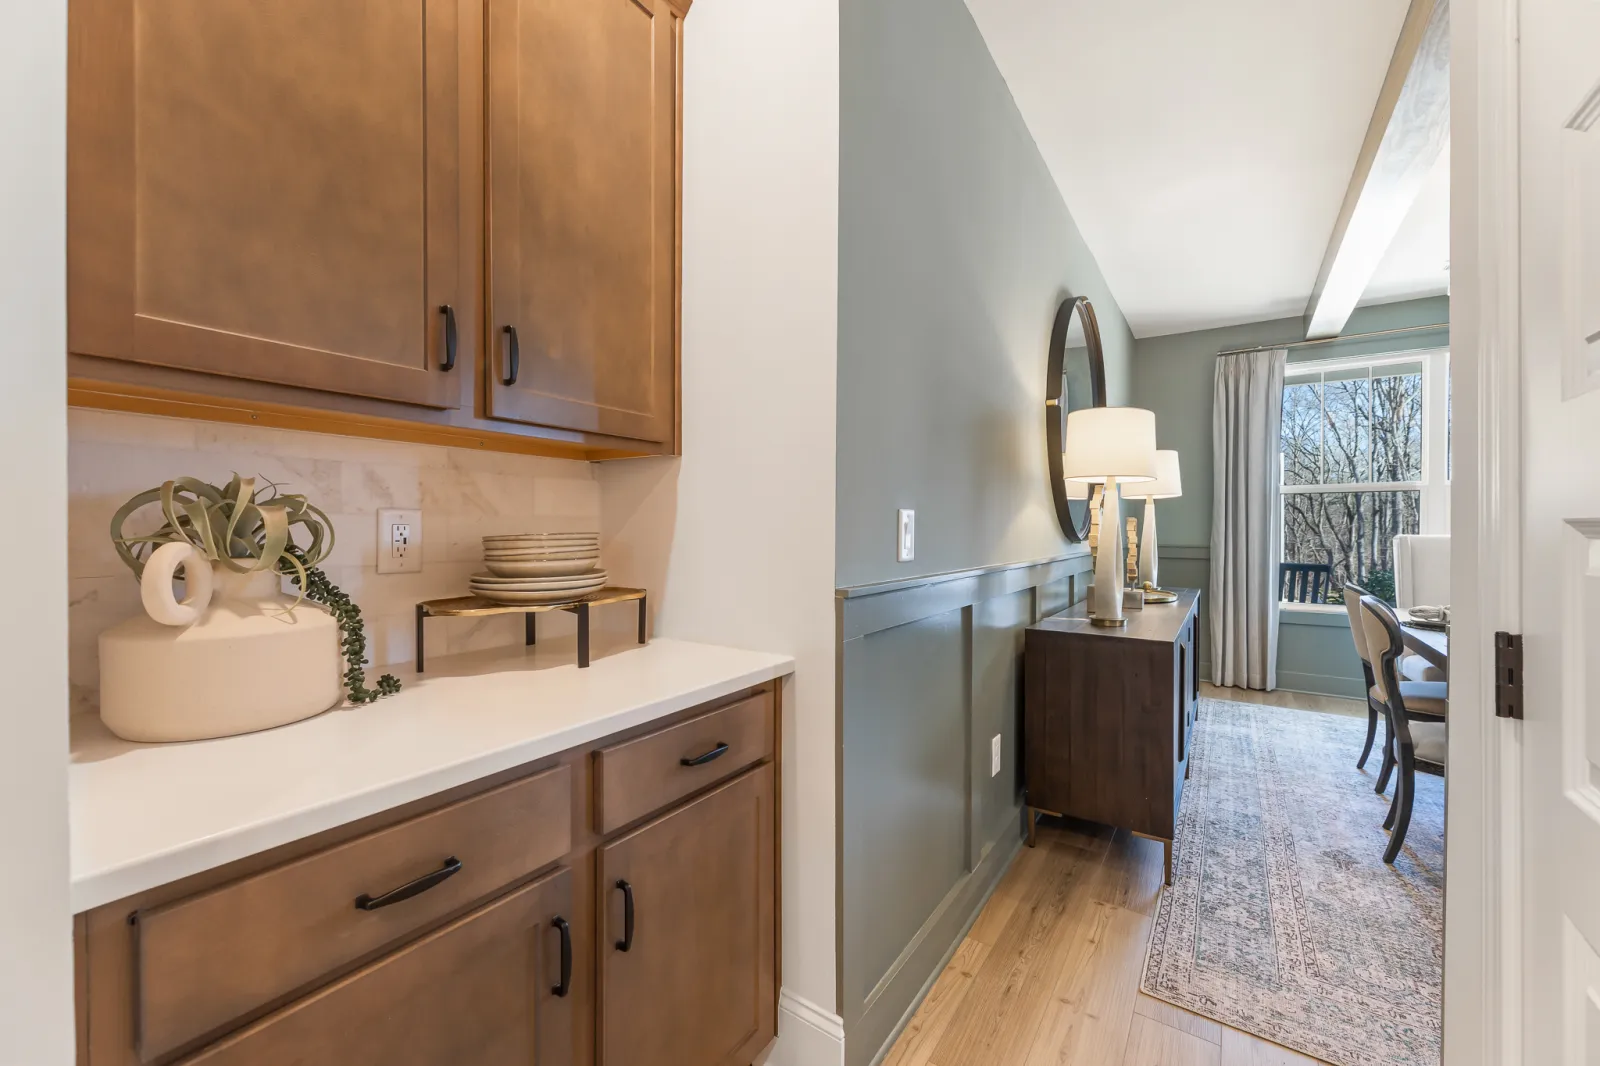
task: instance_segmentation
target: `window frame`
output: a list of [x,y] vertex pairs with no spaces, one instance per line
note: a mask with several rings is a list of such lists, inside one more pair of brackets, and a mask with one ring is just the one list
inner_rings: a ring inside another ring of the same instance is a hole
[[[1419,491],[1419,534],[1448,534],[1450,530],[1449,393],[1450,350],[1449,345],[1377,354],[1341,356],[1292,362],[1286,369],[1285,390],[1289,387],[1288,377],[1310,373],[1330,374],[1357,369],[1367,369],[1421,362],[1423,435],[1421,453],[1421,479],[1416,481],[1286,485],[1282,449],[1278,453],[1279,496],[1339,493],[1343,494],[1406,491]],[[1343,604],[1303,604],[1279,599],[1280,610],[1306,613],[1345,612]],[[1285,541],[1284,508],[1280,505],[1278,517],[1280,545]]]

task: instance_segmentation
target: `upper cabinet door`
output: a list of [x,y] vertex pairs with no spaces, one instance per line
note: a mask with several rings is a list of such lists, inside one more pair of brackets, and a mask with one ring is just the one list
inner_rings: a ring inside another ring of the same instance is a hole
[[445,305],[460,305],[459,0],[71,0],[69,126],[69,348],[74,352],[441,408],[459,406],[459,372],[448,373]]
[[492,417],[667,444],[674,441],[677,355],[680,51],[682,15],[664,0],[487,0],[487,109],[489,280],[489,400]]

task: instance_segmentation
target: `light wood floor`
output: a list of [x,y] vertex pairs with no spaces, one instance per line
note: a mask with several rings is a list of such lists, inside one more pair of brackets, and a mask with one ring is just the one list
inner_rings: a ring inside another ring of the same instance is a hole
[[[884,1066],[1316,1066],[1317,1061],[1141,994],[1138,983],[1161,886],[1163,863],[1161,844],[1079,821],[1045,819],[1039,825],[1038,846],[1020,854],[887,1057]],[[1204,686],[1202,695],[1341,713],[1366,713],[1358,701],[1282,693],[1264,694]],[[1282,702],[1288,696],[1308,703]]]
[[1360,700],[1279,690],[1268,693],[1234,688],[1225,688],[1201,682],[1201,697],[1221,699],[1304,710],[1360,716],[1364,717],[1367,713],[1365,703]]

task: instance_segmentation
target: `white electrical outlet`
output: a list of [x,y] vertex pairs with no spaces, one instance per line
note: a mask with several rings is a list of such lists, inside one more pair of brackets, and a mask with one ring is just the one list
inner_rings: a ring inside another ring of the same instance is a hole
[[991,744],[991,777],[998,776],[1001,771],[1002,761],[1002,737],[999,733],[992,737]]
[[899,509],[897,513],[897,561],[902,562],[913,561],[915,556],[915,511],[911,509]]
[[421,571],[423,559],[422,548],[422,515],[419,510],[379,509],[377,519],[377,555],[376,566],[378,573],[405,573]]

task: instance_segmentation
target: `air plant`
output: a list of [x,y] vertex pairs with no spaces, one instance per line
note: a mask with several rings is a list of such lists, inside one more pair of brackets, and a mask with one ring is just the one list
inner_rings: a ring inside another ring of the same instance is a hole
[[[239,574],[272,570],[293,580],[298,594],[290,612],[306,597],[328,608],[339,625],[346,664],[345,685],[351,703],[364,704],[400,690],[400,682],[391,675],[382,675],[375,690],[366,688],[364,668],[366,641],[360,609],[317,567],[334,548],[334,529],[328,515],[302,495],[284,493],[270,481],[258,490],[255,477],[244,478],[235,473],[226,486],[218,487],[191,477],[177,478],[130,498],[113,516],[109,529],[118,554],[138,578],[151,554],[164,543],[187,542],[209,560]],[[154,532],[128,536],[123,527],[135,511],[159,502],[164,521]],[[303,530],[305,544],[296,540],[296,530]]]

